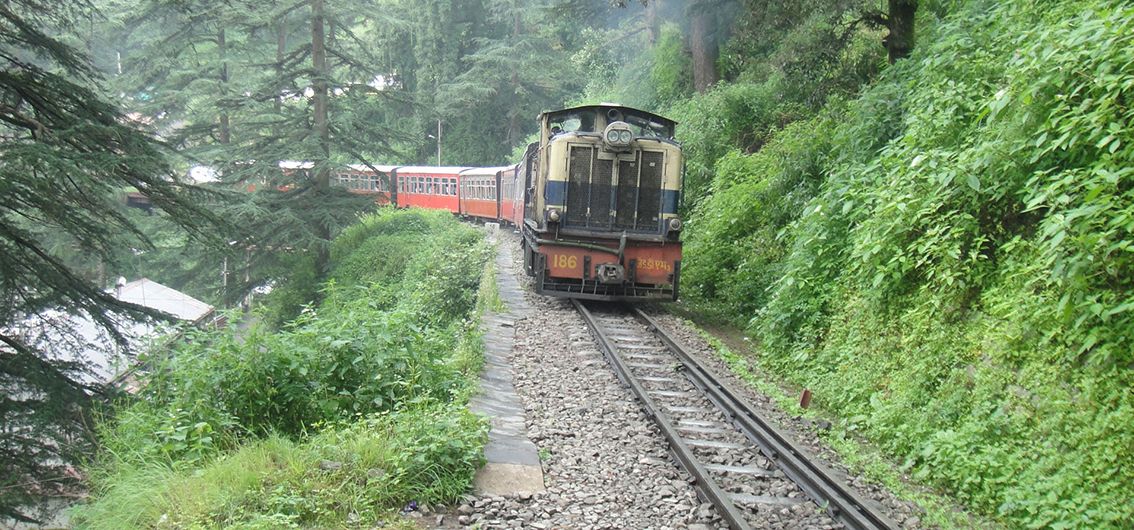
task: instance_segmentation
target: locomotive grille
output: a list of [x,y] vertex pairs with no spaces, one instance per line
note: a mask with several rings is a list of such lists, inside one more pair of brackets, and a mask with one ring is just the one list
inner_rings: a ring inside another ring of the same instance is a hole
[[616,226],[620,230],[633,230],[635,226],[635,208],[638,198],[637,179],[638,181],[637,162],[621,161],[619,165],[619,174]]
[[641,230],[659,230],[659,222],[661,202],[661,190],[664,154],[660,152],[642,151],[641,156],[639,187],[639,195],[636,216],[636,229]]
[[609,230],[611,222],[611,202],[613,171],[613,160],[595,160],[595,169],[591,185],[590,216],[588,220],[588,228],[603,230]]
[[636,151],[634,160],[620,160],[617,164],[617,185],[614,184],[615,174],[615,160],[598,159],[599,150],[586,146],[572,146],[570,150],[567,188],[565,226],[605,231],[613,229],[619,231],[657,232],[660,228],[661,189],[663,172],[664,153],[651,151]]
[[569,156],[569,167],[565,225],[570,226],[586,226],[587,216],[592,159],[595,149],[590,147],[572,147]]

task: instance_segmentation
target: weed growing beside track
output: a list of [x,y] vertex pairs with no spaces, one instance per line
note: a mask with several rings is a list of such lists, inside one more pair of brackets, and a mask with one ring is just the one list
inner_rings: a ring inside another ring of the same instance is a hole
[[75,512],[80,528],[220,527],[265,528],[358,526],[384,519],[408,502],[433,503],[449,500],[464,492],[481,460],[486,427],[465,408],[483,359],[476,321],[495,289],[491,274],[485,279],[491,253],[480,232],[457,222],[447,212],[383,211],[346,230],[335,242],[331,275],[322,287],[322,301],[279,329],[259,324],[237,336],[236,328],[195,334],[156,368],[138,397],[119,404],[101,424],[103,451],[90,467],[93,500]]

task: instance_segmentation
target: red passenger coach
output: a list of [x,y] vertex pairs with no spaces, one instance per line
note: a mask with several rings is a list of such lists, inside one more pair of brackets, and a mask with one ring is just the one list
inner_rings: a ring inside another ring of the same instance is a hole
[[389,181],[390,175],[399,166],[387,165],[380,165],[370,166],[359,164],[353,164],[336,172],[335,179],[336,185],[344,188],[355,194],[372,195],[377,205],[386,205],[391,203]]
[[516,176],[519,172],[517,166],[510,166],[499,172],[500,221],[510,223],[514,226],[519,227],[523,217],[523,200],[522,195],[523,185],[517,185]]
[[398,185],[397,200],[399,207],[407,207],[414,206],[424,208],[447,210],[457,214],[459,210],[458,191],[458,181],[460,172],[470,168],[464,167],[410,166],[403,166],[396,169],[395,174]]
[[475,217],[483,220],[494,221],[500,219],[500,199],[498,193],[500,177],[500,171],[509,169],[506,167],[494,167],[490,168],[473,168],[460,172],[460,215],[468,217]]

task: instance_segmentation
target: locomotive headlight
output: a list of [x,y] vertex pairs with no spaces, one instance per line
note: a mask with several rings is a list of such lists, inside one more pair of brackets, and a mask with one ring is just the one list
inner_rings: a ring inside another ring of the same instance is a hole
[[683,222],[677,217],[669,219],[669,231],[676,232],[681,230],[683,226]]
[[559,222],[561,215],[558,209],[550,209],[548,212],[548,219],[552,222]]
[[633,138],[633,133],[627,123],[618,121],[609,124],[605,130],[603,136],[607,148],[616,151],[625,151],[629,146]]

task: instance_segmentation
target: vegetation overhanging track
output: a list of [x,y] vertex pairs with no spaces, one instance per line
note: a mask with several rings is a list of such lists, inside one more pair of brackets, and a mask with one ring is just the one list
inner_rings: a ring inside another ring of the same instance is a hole
[[[704,365],[692,356],[657,324],[655,320],[636,307],[621,305],[619,309],[628,313],[650,331],[678,361],[677,367],[729,421],[814,502],[825,508],[831,517],[849,529],[880,529],[895,528],[895,524],[877,511],[823,467],[807,457],[806,453],[766,421],[722,382],[718,381]],[[751,528],[737,504],[737,497],[724,490],[709,470],[709,466],[699,461],[687,440],[683,438],[669,415],[659,407],[650,393],[619,353],[616,344],[587,305],[577,300],[571,301],[592,330],[602,350],[619,377],[639,399],[647,415],[653,418],[667,440],[675,457],[686,471],[692,475],[701,494],[714,505],[730,527],[736,530]],[[779,498],[751,497],[762,502],[778,502]]]

